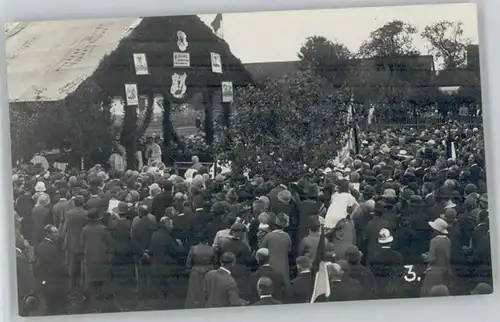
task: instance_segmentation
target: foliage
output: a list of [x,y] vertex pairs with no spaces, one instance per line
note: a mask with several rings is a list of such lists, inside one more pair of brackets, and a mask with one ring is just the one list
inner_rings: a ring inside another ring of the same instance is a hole
[[308,38],[300,49],[298,56],[301,62],[300,66],[302,70],[311,70],[315,73],[329,80],[333,85],[338,86],[344,85],[351,71],[351,59],[353,55],[346,46],[340,43],[331,41],[321,36],[313,36]]
[[[290,180],[297,179],[304,171],[304,163],[311,168],[324,166],[327,161],[334,158],[339,147],[341,138],[347,127],[346,121],[347,105],[350,96],[345,88],[339,89],[333,88],[331,84],[310,72],[305,71],[289,75],[283,80],[270,80],[256,86],[251,85],[236,91],[235,100],[236,112],[231,121],[232,155],[225,157],[232,159],[234,167],[240,171],[246,168],[260,167],[257,171],[266,172],[279,178]],[[223,145],[219,142],[218,153],[224,152]]]
[[440,21],[432,25],[426,26],[421,36],[430,43],[429,53],[433,54],[437,59],[441,61],[440,66],[445,69],[452,69],[465,66],[467,58],[466,53],[467,46],[471,43],[470,39],[464,37],[463,22]]
[[418,55],[419,51],[413,46],[413,35],[417,33],[416,27],[409,23],[398,20],[394,20],[387,23],[381,27],[371,32],[369,39],[363,42],[359,49],[358,55],[364,58],[378,56],[390,56],[413,55]]

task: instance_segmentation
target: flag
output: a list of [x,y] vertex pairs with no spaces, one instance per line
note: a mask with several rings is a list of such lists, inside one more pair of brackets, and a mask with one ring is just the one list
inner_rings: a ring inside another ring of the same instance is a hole
[[451,159],[456,160],[457,156],[456,155],[455,144],[452,140],[451,145]]
[[373,107],[371,107],[368,112],[368,124],[371,124],[372,122],[375,108]]
[[211,24],[211,26],[215,34],[222,38],[222,33],[221,35],[222,29],[222,24],[223,20],[222,15],[221,13],[218,13],[214,19]]
[[327,264],[325,261],[325,238],[324,229],[321,225],[321,230],[320,237],[317,250],[316,255],[312,264],[311,272],[314,277],[314,281],[313,292],[311,298],[310,303],[316,302],[320,296],[328,297],[330,294],[330,284],[328,275],[327,270]]

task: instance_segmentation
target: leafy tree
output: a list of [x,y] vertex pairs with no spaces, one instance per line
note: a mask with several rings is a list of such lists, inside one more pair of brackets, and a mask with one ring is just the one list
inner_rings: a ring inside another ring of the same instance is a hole
[[317,74],[327,79],[336,86],[342,86],[348,78],[351,68],[351,59],[353,55],[346,46],[340,43],[331,41],[321,36],[313,36],[308,38],[300,49],[298,56],[301,61],[301,68],[304,70],[311,70]]
[[[231,121],[231,145],[232,155],[225,158],[232,159],[234,167],[239,171],[247,168],[262,172],[284,179],[291,180],[296,179],[304,173],[304,164],[313,168],[324,167],[327,161],[335,157],[347,127],[346,121],[347,105],[350,96],[346,88],[334,89],[332,84],[308,71],[302,71],[287,76],[280,80],[269,80],[262,84],[238,89],[235,94],[235,114]],[[218,152],[223,154],[225,144],[221,141],[218,145]]]
[[437,59],[441,60],[441,66],[445,69],[452,69],[465,66],[466,62],[466,51],[467,47],[472,41],[468,38],[464,37],[463,23],[459,21],[458,22],[448,21],[444,20],[425,27],[421,35],[425,39],[430,43],[429,53],[433,54]]
[[417,32],[416,27],[411,24],[398,20],[394,20],[371,32],[369,39],[363,42],[359,49],[358,55],[364,58],[378,56],[389,56],[412,55],[418,55],[419,51],[413,45],[413,37]]

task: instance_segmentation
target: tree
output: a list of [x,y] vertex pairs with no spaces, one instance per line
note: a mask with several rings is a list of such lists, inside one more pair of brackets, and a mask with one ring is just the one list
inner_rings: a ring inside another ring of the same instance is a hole
[[342,86],[347,79],[350,72],[351,63],[350,62],[353,55],[345,45],[337,42],[333,42],[322,36],[313,36],[307,38],[306,42],[301,46],[298,56],[301,61],[301,69],[306,70],[311,70],[317,74],[327,79],[336,86]]
[[[345,88],[336,89],[326,80],[316,76],[312,72],[302,71],[287,76],[280,80],[269,80],[262,84],[238,89],[235,94],[235,114],[232,120],[231,133],[231,156],[227,156],[238,172],[247,168],[279,178],[293,180],[304,174],[304,165],[314,168],[324,167],[327,162],[335,158],[347,126],[346,122],[347,106],[350,96]],[[219,141],[218,148],[219,156],[225,151],[223,143]]]
[[421,35],[425,39],[430,43],[429,53],[434,55],[437,59],[441,61],[441,66],[445,69],[452,69],[462,67],[464,67],[466,63],[466,51],[467,47],[472,41],[468,38],[464,37],[463,23],[444,20],[425,27]]
[[371,32],[368,40],[364,41],[360,47],[358,54],[361,57],[365,58],[377,56],[389,56],[412,55],[418,55],[419,51],[413,46],[413,35],[417,33],[416,27],[411,24],[398,20],[394,20]]

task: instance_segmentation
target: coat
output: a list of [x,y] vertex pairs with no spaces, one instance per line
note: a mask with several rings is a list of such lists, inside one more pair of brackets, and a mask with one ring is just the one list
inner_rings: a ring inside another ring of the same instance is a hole
[[328,302],[342,301],[346,301],[363,300],[363,288],[360,283],[356,280],[348,277],[343,277],[341,281],[330,281],[330,295],[328,298]]
[[50,211],[47,207],[40,205],[36,205],[33,209],[31,215],[33,224],[32,229],[32,243],[34,247],[37,247],[42,241],[45,237],[45,231],[44,229],[46,225],[51,223],[51,218]]
[[187,294],[185,304],[185,308],[201,308],[205,307],[205,300],[203,297],[203,287],[206,273],[213,269],[215,265],[215,256],[214,249],[209,245],[203,244],[199,244],[192,247],[189,252],[186,263],[188,270],[190,270]]
[[82,250],[81,237],[83,229],[88,223],[88,220],[86,214],[88,213],[82,208],[75,208],[65,213],[66,219],[63,226],[64,244],[64,249],[74,254],[79,254]]
[[[311,233],[303,239],[301,241],[298,248],[297,256],[308,256],[311,260],[315,259],[318,246],[320,239],[320,233]],[[329,245],[325,248],[333,248],[333,244],[329,242],[329,241],[325,239],[326,246],[327,245]]]
[[206,307],[218,307],[241,306],[241,302],[236,282],[229,272],[222,268],[210,271],[205,276],[203,291],[203,296],[206,303]]
[[314,282],[311,271],[307,272],[303,272],[299,274],[295,279],[291,281],[291,284],[289,292],[288,297],[290,303],[309,303],[312,295],[313,289],[313,284]]
[[38,281],[46,285],[50,291],[64,291],[66,287],[67,276],[67,272],[64,266],[64,257],[62,252],[58,247],[57,243],[47,238],[45,238],[38,246],[36,249],[36,262],[35,275]]
[[252,273],[249,279],[248,287],[250,288],[249,292],[250,296],[250,302],[254,302],[258,301],[259,297],[257,286],[258,280],[262,277],[267,277],[271,279],[273,286],[273,297],[279,301],[283,301],[286,297],[287,290],[286,288],[284,276],[278,272],[273,268],[269,265],[263,265],[258,268],[254,273]]
[[288,234],[281,230],[273,230],[264,237],[260,246],[262,248],[267,248],[269,251],[269,264],[278,272],[284,276],[286,286],[289,285],[290,278],[289,263],[289,258],[288,256],[292,248],[292,245],[290,237]]
[[175,275],[178,271],[180,267],[184,265],[185,258],[184,249],[172,236],[170,231],[165,227],[160,227],[152,234],[150,247],[149,248],[149,252],[151,256],[151,264],[152,274],[159,277],[164,275],[169,276]]
[[389,223],[384,219],[380,217],[374,217],[367,225],[363,233],[363,239],[362,237],[363,242],[362,246],[360,250],[365,253],[366,265],[369,265],[371,258],[373,258],[380,249],[380,245],[378,241],[380,230],[384,228],[388,229]]
[[382,247],[371,260],[369,267],[373,274],[375,278],[377,290],[377,298],[386,298],[389,296],[386,291],[388,285],[392,277],[397,275],[397,274],[404,266],[404,260],[402,255],[396,252],[389,247]]
[[261,297],[258,301],[252,304],[252,305],[256,306],[263,305],[273,305],[282,304],[282,302],[276,300],[271,296],[264,296],[266,297]]
[[81,244],[83,249],[84,261],[84,273],[86,286],[94,282],[106,282],[109,278],[109,255],[111,248],[112,241],[109,232],[104,225],[103,225],[98,221],[91,221],[83,228],[81,238]]
[[375,279],[371,271],[365,267],[359,264],[353,265],[351,264],[349,267],[348,272],[346,272],[348,277],[357,280],[361,285],[363,290],[362,299],[373,299],[375,295],[376,287],[375,283]]
[[309,232],[310,218],[314,216],[318,215],[321,205],[319,202],[312,200],[308,199],[299,203],[298,208],[298,214],[299,212],[298,221],[298,228],[297,237],[298,241],[302,240],[303,238],[307,236]]
[[237,283],[240,294],[243,297],[247,297],[249,291],[248,286],[248,279],[250,274],[249,269],[249,265],[252,261],[250,249],[248,245],[244,241],[237,239],[232,238],[224,242],[218,252],[218,257],[224,253],[227,252],[233,253],[236,259],[235,265],[233,267],[231,272],[233,276]]
[[135,217],[132,222],[130,234],[132,241],[135,253],[138,255],[142,255],[146,249],[148,249],[150,245],[153,232],[156,230],[158,225],[154,216],[150,214],[146,216],[142,217]]

